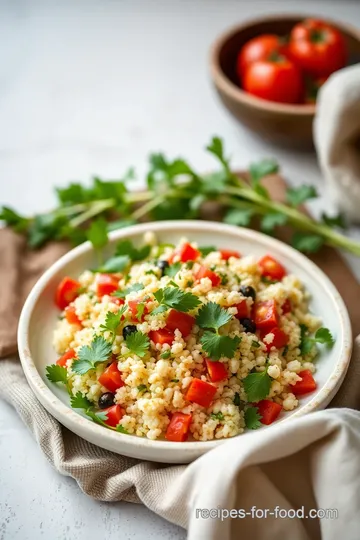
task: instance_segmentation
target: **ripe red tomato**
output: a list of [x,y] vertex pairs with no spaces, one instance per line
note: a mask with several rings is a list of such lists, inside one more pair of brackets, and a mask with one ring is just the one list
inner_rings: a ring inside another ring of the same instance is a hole
[[301,377],[302,381],[297,381],[294,385],[290,387],[290,391],[295,395],[303,395],[311,392],[317,389],[317,385],[310,370],[304,370],[298,373],[299,377]]
[[258,411],[262,418],[261,418],[260,422],[265,425],[269,425],[275,421],[279,415],[282,409],[282,406],[270,400],[264,399],[257,403]]
[[179,412],[175,412],[172,416],[171,420],[166,431],[165,438],[170,441],[177,442],[183,442],[187,440],[190,426],[192,417],[190,414],[186,414]]
[[203,278],[209,278],[212,283],[213,286],[216,287],[221,283],[221,277],[217,274],[205,266],[200,266],[200,267],[196,274],[195,273],[195,278],[200,281]]
[[287,274],[286,270],[283,265],[270,255],[266,255],[260,259],[258,263],[260,270],[262,276],[267,277],[274,280],[281,280]]
[[62,279],[57,288],[55,298],[55,302],[59,309],[63,310],[74,300],[79,296],[79,292],[81,288],[81,286],[79,282],[67,276]]
[[289,54],[293,60],[303,70],[315,76],[327,76],[335,71],[344,67],[347,62],[347,50],[345,40],[342,34],[332,26],[324,21],[312,19],[307,19],[294,27],[290,35],[289,50]]
[[248,67],[253,63],[260,60],[266,60],[274,53],[284,52],[285,48],[280,39],[279,36],[271,34],[263,34],[248,41],[241,49],[238,55],[237,62],[237,75],[241,81]]
[[116,390],[124,385],[124,383],[121,377],[121,373],[118,369],[116,360],[108,367],[105,370],[100,376],[98,380],[99,380],[100,384],[112,392],[116,392]]
[[303,82],[300,69],[292,62],[282,55],[276,55],[270,59],[258,61],[251,64],[247,69],[243,78],[243,89],[251,94],[263,99],[283,103],[300,103],[303,93]]

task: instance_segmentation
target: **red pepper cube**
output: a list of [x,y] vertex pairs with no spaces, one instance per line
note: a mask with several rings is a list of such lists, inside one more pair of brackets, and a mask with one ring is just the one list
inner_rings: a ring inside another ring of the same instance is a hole
[[200,267],[195,276],[195,278],[199,281],[203,278],[209,278],[211,282],[214,287],[218,286],[220,284],[221,280],[220,276],[205,266],[200,266]]
[[248,305],[246,300],[242,300],[241,302],[231,307],[236,307],[237,309],[237,314],[234,316],[238,319],[248,318],[249,316],[249,310]]
[[119,288],[119,278],[112,274],[98,274],[96,277],[96,290],[97,296],[102,297],[106,295],[110,295],[114,292]]
[[261,273],[261,275],[269,278],[275,280],[280,280],[287,274],[286,270],[283,265],[271,256],[267,255],[260,259],[258,263]]
[[180,331],[183,337],[187,337],[190,333],[195,322],[195,318],[190,315],[186,313],[180,312],[174,309],[171,309],[168,315],[166,322],[166,328],[174,332],[177,328]]
[[67,360],[75,358],[76,354],[74,349],[69,349],[67,352],[56,361],[56,364],[62,367],[66,367],[66,364]]
[[102,412],[106,413],[108,419],[104,420],[105,425],[106,424],[111,427],[116,427],[120,422],[125,413],[125,412],[121,407],[120,405],[114,405],[102,411]]
[[116,392],[116,390],[124,385],[124,383],[121,377],[121,373],[118,369],[117,362],[113,362],[110,366],[105,369],[105,370],[100,376],[98,380],[100,384],[110,391],[114,393]]
[[304,370],[300,372],[299,371],[298,375],[303,380],[297,382],[293,385],[290,386],[291,392],[295,395],[303,395],[314,391],[317,387],[317,385],[310,370]]
[[79,292],[81,288],[81,284],[77,281],[69,277],[64,277],[59,284],[56,291],[55,298],[55,302],[57,306],[60,310],[64,310],[67,306],[79,296]]
[[76,314],[75,306],[67,306],[65,309],[65,317],[68,323],[74,325],[78,325],[76,326],[82,327],[82,325],[81,321]]
[[176,251],[176,255],[178,255],[180,259],[181,262],[195,261],[200,255],[201,253],[196,248],[192,247],[190,243],[185,243],[177,250]]
[[173,442],[183,442],[187,440],[192,417],[190,414],[186,414],[179,412],[175,412],[172,416],[165,435],[166,439]]
[[174,340],[174,336],[173,332],[170,331],[165,328],[157,330],[151,331],[150,330],[149,335],[150,339],[156,344],[162,344],[160,345],[166,344],[170,345],[172,344]]
[[269,301],[257,302],[254,307],[254,319],[257,329],[270,329],[278,326],[278,318],[275,300],[267,300]]
[[237,258],[241,258],[241,254],[238,251],[226,249],[219,250],[220,253],[223,260],[227,260],[231,257]]
[[278,417],[283,407],[277,403],[270,400],[264,399],[255,404],[257,408],[259,413],[262,417],[260,420],[261,424],[268,425],[274,422]]
[[[273,346],[278,349],[279,349],[286,346],[287,345],[289,340],[289,336],[282,330],[277,327],[276,327],[267,332],[263,339],[263,341],[266,346],[267,351],[270,351]],[[273,338],[271,342],[264,341],[264,339],[268,334],[272,334]]]
[[225,364],[220,362],[215,362],[208,359],[205,360],[210,379],[213,382],[218,382],[224,380],[228,378],[228,373]]
[[196,403],[203,407],[208,408],[210,405],[216,393],[216,387],[200,379],[193,379],[189,387],[185,396],[185,399]]

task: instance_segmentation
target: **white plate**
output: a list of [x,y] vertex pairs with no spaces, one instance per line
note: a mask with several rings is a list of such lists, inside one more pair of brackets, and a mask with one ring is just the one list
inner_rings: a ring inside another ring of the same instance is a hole
[[[136,458],[169,463],[188,463],[217,445],[223,444],[224,440],[176,443],[165,441],[154,441],[108,430],[71,409],[67,392],[48,381],[45,376],[46,365],[56,362],[57,356],[52,346],[52,334],[59,313],[53,302],[55,289],[63,276],[68,275],[76,278],[84,269],[96,266],[95,253],[90,243],[85,243],[69,252],[55,263],[39,280],[31,292],[23,308],[18,328],[18,342],[21,361],[27,380],[39,400],[47,410],[65,426],[83,438],[105,449]],[[295,274],[301,279],[312,296],[311,311],[322,318],[323,325],[330,329],[336,340],[334,347],[329,350],[321,346],[321,353],[317,363],[316,380],[319,388],[316,392],[302,398],[298,408],[291,412],[283,412],[277,422],[290,421],[294,418],[326,406],[337,392],[346,373],[350,359],[352,344],[351,327],[346,307],[337,290],[324,273],[305,256],[279,241],[254,231],[206,221],[168,221],[142,224],[112,232],[107,250],[111,255],[111,246],[120,239],[128,238],[139,244],[143,243],[143,233],[154,230],[160,242],[176,243],[183,236],[200,244],[239,250],[243,254],[253,254],[258,257],[270,253],[285,265],[288,271]],[[239,436],[243,438],[253,436],[250,432]]]

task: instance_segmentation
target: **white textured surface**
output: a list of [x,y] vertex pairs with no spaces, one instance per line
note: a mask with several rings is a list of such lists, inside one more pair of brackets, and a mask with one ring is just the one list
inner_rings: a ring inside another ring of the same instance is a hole
[[[172,155],[183,154],[199,169],[209,169],[213,161],[201,150],[212,134],[223,135],[235,166],[244,166],[261,156],[275,155],[281,163],[286,177],[295,185],[303,182],[316,184],[324,197],[313,205],[314,211],[333,208],[325,194],[314,156],[282,150],[264,143],[234,123],[216,99],[210,84],[207,69],[208,48],[215,36],[225,28],[249,17],[267,12],[287,11],[322,14],[360,25],[360,7],[358,1],[303,0],[300,7],[297,1],[163,0],[96,0],[42,0],[0,0],[0,202],[12,205],[25,212],[44,210],[53,204],[53,186],[65,184],[70,180],[85,180],[93,174],[112,177],[119,176],[132,164],[142,173],[146,157],[150,151],[163,150]],[[107,504],[95,502],[81,493],[74,482],[55,473],[40,454],[30,436],[13,411],[0,401],[0,540],[72,539],[183,539],[186,533],[138,506],[127,504]],[[353,261],[354,268],[360,276],[360,264]],[[353,229],[352,234],[360,238],[359,232]]]

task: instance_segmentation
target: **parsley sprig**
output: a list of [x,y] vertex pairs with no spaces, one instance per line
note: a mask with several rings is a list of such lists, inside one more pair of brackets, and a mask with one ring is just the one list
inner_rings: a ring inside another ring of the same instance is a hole
[[248,374],[243,380],[243,385],[249,402],[257,402],[267,397],[270,391],[271,383],[271,379],[266,370],[265,371],[253,373]]
[[112,343],[105,340],[103,336],[96,335],[89,346],[82,346],[78,352],[78,359],[74,361],[71,367],[72,371],[78,374],[82,375],[93,369],[99,364],[108,361],[112,353]]
[[150,341],[148,336],[139,331],[137,331],[130,334],[126,337],[125,343],[127,348],[133,353],[142,358],[146,354],[149,349],[150,345]]
[[213,361],[217,361],[223,357],[232,358],[241,340],[241,338],[237,336],[232,338],[229,336],[219,334],[219,329],[230,321],[232,317],[224,308],[213,302],[209,302],[201,307],[196,318],[196,324],[205,330],[200,340],[203,349]]
[[257,407],[250,406],[246,408],[244,412],[244,416],[245,424],[248,429],[258,429],[262,425],[260,421],[262,417],[259,413],[258,411],[258,407]]
[[154,297],[158,302],[160,304],[159,307],[152,311],[152,314],[156,314],[161,313],[171,308],[182,312],[187,312],[192,310],[199,306],[201,302],[198,297],[189,292],[185,292],[176,287],[167,287],[163,289],[160,289],[154,293]]
[[121,323],[122,318],[127,308],[126,306],[122,306],[116,314],[110,311],[106,313],[105,323],[100,326],[100,330],[103,332],[107,331],[111,334],[112,338],[112,344],[114,341],[116,336],[116,332]]
[[300,346],[301,354],[304,355],[309,354],[316,343],[325,345],[330,348],[334,345],[335,341],[332,335],[328,329],[324,327],[319,328],[315,333],[314,337],[310,337],[308,332],[308,328],[304,325],[300,325],[301,331],[301,339]]
[[[30,247],[38,247],[50,240],[70,240],[74,245],[89,239],[98,250],[106,244],[108,232],[137,222],[145,216],[150,220],[177,219],[192,219],[201,217],[203,206],[210,201],[215,201],[223,206],[225,222],[241,226],[250,226],[253,218],[260,217],[262,230],[271,234],[275,228],[285,223],[293,229],[292,243],[297,249],[310,252],[318,250],[323,244],[345,249],[360,256],[360,243],[345,236],[338,232],[344,225],[341,216],[328,216],[324,214],[319,222],[303,213],[299,205],[318,196],[314,187],[306,185],[288,189],[285,204],[271,199],[270,194],[262,184],[264,176],[278,172],[278,165],[274,160],[268,159],[250,165],[250,182],[232,173],[230,163],[224,149],[223,142],[219,137],[213,137],[205,149],[218,161],[219,169],[209,174],[200,175],[182,158],[170,160],[160,153],[151,155],[146,176],[147,190],[140,193],[129,191],[128,183],[134,176],[133,170],[125,174],[123,178],[111,181],[94,178],[90,187],[77,183],[56,190],[58,205],[54,210],[30,217],[23,216],[11,208],[5,206],[0,209],[0,219],[16,231],[26,236]],[[113,259],[104,264],[105,271],[121,272],[129,261],[141,260],[147,256],[149,248],[134,248],[122,243]]]

